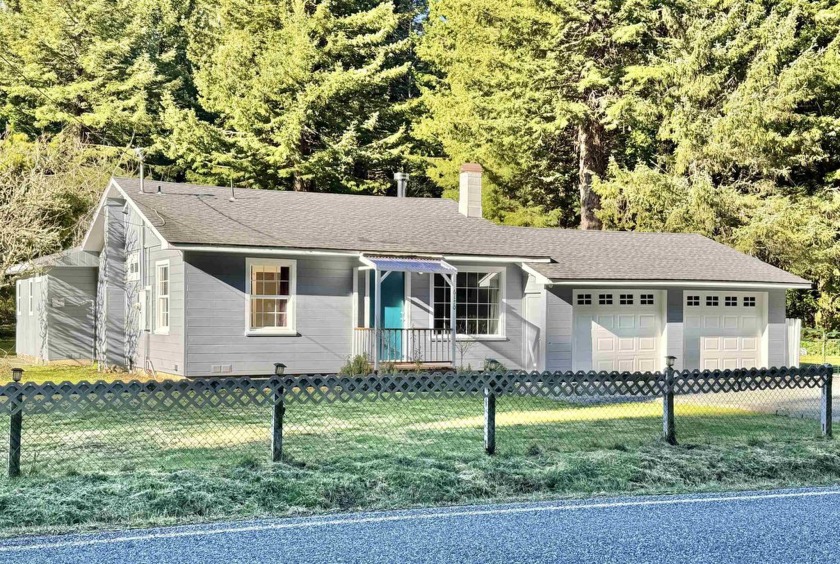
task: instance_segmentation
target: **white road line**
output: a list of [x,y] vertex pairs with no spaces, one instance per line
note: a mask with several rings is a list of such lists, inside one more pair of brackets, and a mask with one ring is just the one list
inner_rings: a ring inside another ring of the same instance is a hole
[[493,509],[455,510],[430,513],[414,513],[360,517],[337,518],[322,520],[301,521],[292,523],[270,523],[221,529],[177,531],[131,535],[101,539],[74,540],[15,546],[0,546],[0,552],[20,552],[146,541],[187,537],[215,536],[229,534],[316,527],[419,520],[444,519],[460,517],[570,511],[617,508],[746,501],[769,500],[773,499],[840,496],[840,490],[825,490],[821,491],[794,492],[691,498],[680,498],[558,505],[513,507]]

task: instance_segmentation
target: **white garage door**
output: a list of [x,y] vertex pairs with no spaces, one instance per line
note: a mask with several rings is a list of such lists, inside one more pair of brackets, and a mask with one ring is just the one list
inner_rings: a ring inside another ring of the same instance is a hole
[[649,290],[635,291],[625,290],[575,291],[573,296],[574,318],[574,339],[573,364],[575,370],[620,371],[656,371],[663,362],[660,346],[664,308],[663,292]]
[[698,368],[706,370],[763,367],[761,344],[766,322],[766,293],[756,292],[707,292],[685,291],[684,296],[684,342],[685,368]]

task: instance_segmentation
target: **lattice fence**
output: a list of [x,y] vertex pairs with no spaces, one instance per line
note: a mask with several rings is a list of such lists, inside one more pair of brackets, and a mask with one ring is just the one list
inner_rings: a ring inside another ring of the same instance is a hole
[[384,457],[415,457],[464,459],[498,451],[507,455],[532,454],[543,449],[569,450],[601,446],[618,448],[660,440],[702,441],[791,440],[831,433],[833,367],[702,372],[694,371],[655,373],[411,373],[351,377],[311,375],[263,379],[184,380],[161,382],[111,382],[47,384],[10,384],[0,387],[0,432],[11,474],[94,472],[125,472],[143,468],[172,469],[283,460],[308,464],[338,464]]

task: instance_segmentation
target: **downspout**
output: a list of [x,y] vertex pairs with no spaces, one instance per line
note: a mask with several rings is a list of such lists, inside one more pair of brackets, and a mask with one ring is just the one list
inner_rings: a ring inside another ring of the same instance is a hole
[[457,366],[456,353],[456,339],[457,335],[456,324],[456,292],[457,274],[450,274],[450,323],[451,355],[453,368],[456,372],[462,369],[462,367]]
[[149,305],[152,301],[149,296],[147,274],[148,273],[146,251],[146,228],[145,223],[141,221],[141,254],[140,258],[141,270],[140,276],[143,289],[143,294],[145,302],[142,306],[144,314],[143,325],[142,330],[144,334],[143,368],[144,372],[148,372],[150,361],[150,334],[148,321],[150,313],[149,309]]
[[380,325],[381,289],[381,272],[378,267],[375,270],[375,289],[374,312],[374,369],[375,373],[378,373],[380,360]]

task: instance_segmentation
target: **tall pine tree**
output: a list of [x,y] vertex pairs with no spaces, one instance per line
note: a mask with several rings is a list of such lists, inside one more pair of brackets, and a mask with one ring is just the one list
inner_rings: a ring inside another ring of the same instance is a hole
[[413,5],[398,6],[390,2],[338,0],[284,0],[265,4],[248,0],[224,0],[203,3],[191,27],[191,58],[195,65],[201,112],[171,104],[165,120],[174,133],[164,143],[165,151],[193,172],[193,177],[255,186],[301,190],[382,192],[392,185],[392,173],[405,167],[411,148],[408,129],[411,70],[410,52]]
[[9,0],[0,5],[0,114],[0,122],[33,138],[42,133],[55,134],[72,126],[85,140],[100,144],[129,145],[151,145],[160,128],[161,101],[166,97],[178,100],[183,107],[189,105],[192,97],[190,66],[186,59],[186,39],[182,24],[191,9],[191,2],[175,2],[168,0]]

